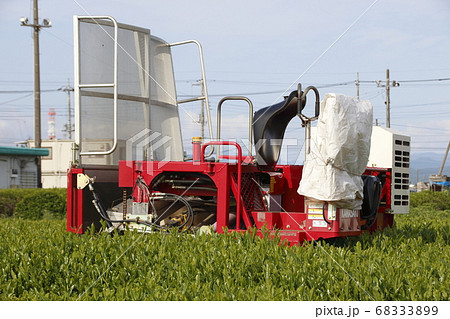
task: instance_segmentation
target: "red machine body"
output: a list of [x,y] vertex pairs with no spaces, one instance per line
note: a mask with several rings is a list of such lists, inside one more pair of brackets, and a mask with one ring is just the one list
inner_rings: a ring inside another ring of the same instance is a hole
[[[213,144],[233,144],[240,150],[239,144],[232,142],[214,142],[203,145],[201,160],[184,162],[171,161],[167,162],[153,161],[120,161],[118,167],[100,168],[74,168],[69,172],[67,230],[76,233],[81,233],[99,218],[96,212],[92,210],[91,195],[87,189],[77,189],[76,182],[77,174],[89,174],[97,176],[96,182],[102,189],[109,188],[108,194],[115,193],[117,198],[125,191],[135,203],[145,201],[139,194],[135,187],[137,179],[142,179],[149,187],[151,194],[170,193],[189,198],[207,198],[209,203],[214,203],[216,231],[220,233],[235,231],[241,232],[251,228],[258,229],[258,233],[262,236],[262,230],[266,229],[291,245],[300,244],[305,241],[360,235],[366,223],[361,217],[360,211],[341,209],[324,202],[313,202],[296,193],[302,176],[303,165],[277,165],[274,171],[266,172],[259,169],[257,165],[244,162],[240,151],[234,163],[205,161],[203,154],[206,146]],[[371,168],[365,172],[369,175],[383,175],[385,182],[382,191],[382,200],[376,220],[368,230],[378,229],[393,225],[393,215],[388,213],[390,206],[390,169]],[[230,223],[230,217],[236,214],[236,223]]]

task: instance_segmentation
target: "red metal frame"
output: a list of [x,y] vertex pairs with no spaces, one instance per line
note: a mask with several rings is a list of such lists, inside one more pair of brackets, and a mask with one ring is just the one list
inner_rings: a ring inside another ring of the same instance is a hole
[[[279,236],[281,240],[287,240],[290,245],[300,244],[305,240],[313,240],[349,236],[356,236],[361,234],[362,223],[358,211],[349,211],[336,209],[336,216],[334,220],[321,219],[321,214],[328,215],[328,204],[324,205],[321,211],[305,203],[304,197],[296,193],[301,178],[303,166],[291,165],[279,165],[275,167],[276,174],[270,177],[270,189],[266,195],[277,196],[281,199],[281,211],[270,211],[263,205],[253,205],[263,200],[255,194],[258,187],[253,177],[269,173],[260,171],[256,165],[243,162],[241,147],[236,142],[222,141],[205,143],[202,147],[200,161],[184,162],[120,161],[118,169],[118,187],[125,188],[133,188],[138,178],[142,178],[151,190],[155,181],[164,174],[178,173],[193,174],[200,174],[209,178],[213,184],[207,189],[198,190],[193,187],[183,190],[171,188],[170,185],[160,184],[159,191],[173,193],[186,196],[216,196],[217,203],[216,220],[218,233],[222,233],[226,230],[240,232],[253,227],[257,227],[259,236],[263,235],[261,231],[264,227],[269,230],[272,236]],[[84,231],[83,218],[84,205],[83,200],[83,191],[76,188],[76,175],[85,171],[81,168],[72,168],[68,174],[68,187],[67,191],[68,199],[67,230],[78,234]],[[379,210],[378,220],[370,230],[392,226],[393,222],[393,215],[386,212],[390,207],[390,170],[386,169],[372,168],[367,170],[365,174],[376,175],[383,173],[385,177],[385,183],[382,192],[385,196],[385,202]],[[231,145],[236,147],[238,153],[235,163],[215,162],[206,162],[204,155],[205,148],[211,145]],[[235,229],[230,229],[230,198],[232,194],[236,200],[236,225]],[[243,194],[242,188],[250,189],[250,194]],[[241,221],[246,226],[241,228]]]
[[80,168],[73,168],[68,171],[67,186],[67,232],[82,233],[83,231],[83,194],[83,190],[77,188],[77,174],[84,173],[84,170]]
[[[211,141],[202,145],[201,152],[201,162],[204,163],[205,161],[205,156],[204,152],[207,147],[211,145],[232,145],[236,147],[238,153],[237,158],[237,188],[234,188],[233,191],[235,195],[236,201],[236,230],[240,230],[241,211],[242,209],[241,199],[242,179],[242,151],[241,147],[238,143],[230,141]],[[249,221],[248,216],[245,214],[244,220],[246,221],[246,226],[249,227],[248,223]],[[236,184],[232,184],[233,187]]]

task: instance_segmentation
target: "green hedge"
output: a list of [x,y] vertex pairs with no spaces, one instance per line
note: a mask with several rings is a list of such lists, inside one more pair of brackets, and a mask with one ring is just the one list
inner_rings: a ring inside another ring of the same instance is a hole
[[62,188],[44,189],[36,189],[0,189],[0,217],[7,217],[16,216],[31,219],[38,219],[44,217],[57,217],[65,215],[66,195],[66,189]]
[[65,216],[66,210],[66,199],[59,195],[54,192],[38,192],[27,196],[22,199],[16,206],[14,214],[17,217],[27,219],[31,219],[36,220],[44,218],[61,218]]
[[[20,202],[22,202],[19,206],[19,217],[25,218],[38,219],[47,216],[65,216],[66,189],[62,188],[55,188],[53,189],[0,189],[0,217],[9,217],[17,214],[16,207]],[[422,191],[424,192],[411,193],[411,208],[424,208],[436,210],[450,210],[450,192],[442,192]],[[30,213],[26,213],[27,209]]]
[[425,208],[436,210],[450,210],[450,193],[447,191],[441,192],[425,191],[421,191],[423,192],[411,193],[410,199],[410,203],[411,207],[416,208],[420,207]]

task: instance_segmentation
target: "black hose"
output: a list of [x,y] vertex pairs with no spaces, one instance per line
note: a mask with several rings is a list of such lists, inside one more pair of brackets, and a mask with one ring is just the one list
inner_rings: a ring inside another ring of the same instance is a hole
[[[181,232],[184,232],[188,230],[192,227],[194,216],[194,214],[192,208],[187,200],[186,200],[181,196],[176,194],[166,193],[163,196],[174,197],[177,199],[166,209],[166,211],[172,207],[175,202],[180,201],[186,206],[188,211],[187,210],[188,216],[184,223],[178,226],[179,229],[183,228],[189,221],[189,226],[183,231]],[[159,219],[158,218],[155,222],[155,223],[159,221]],[[163,216],[165,212],[160,215]]]
[[93,187],[92,189],[90,188],[94,198],[93,203],[96,209],[100,215],[106,222],[108,227],[112,227],[113,226],[111,222],[107,217],[107,214],[105,209],[97,194],[93,191]]
[[330,222],[329,222],[325,216],[325,207],[326,203],[325,201],[322,208],[322,212],[323,218],[326,222],[326,223],[330,225],[332,223]]
[[[108,228],[113,226],[112,222],[113,223],[129,223],[131,222],[139,224],[143,224],[150,227],[155,228],[162,231],[168,229],[165,227],[163,227],[154,223],[143,220],[136,219],[114,220],[109,218],[106,211],[97,194],[93,192],[94,199],[93,201],[96,208],[99,214],[107,223]],[[182,232],[183,233],[190,229],[192,227],[194,216],[192,208],[186,200],[180,196],[175,194],[164,194],[166,195],[175,197],[182,202],[187,208],[188,212],[188,216],[183,224],[179,225],[178,228],[181,229],[187,225],[189,221],[189,226],[185,228]]]
[[377,213],[374,218],[371,220],[369,224],[366,224],[361,227],[362,230],[367,230],[371,228],[374,224],[377,219]]
[[[111,223],[128,223],[133,222],[139,224],[143,224],[156,229],[161,230],[167,230],[167,227],[162,227],[155,222],[158,222],[158,218],[154,223],[142,220],[136,219],[117,220],[113,220],[109,218],[107,212],[102,203],[92,184],[89,184],[89,189],[93,195],[93,203],[96,209],[99,214],[106,222],[108,227],[112,227],[114,225]],[[184,222],[178,226],[178,229],[186,228],[181,232],[183,233],[190,229],[192,226],[194,218],[194,214],[191,205],[182,196],[174,194],[169,193],[165,193],[160,196],[169,197],[175,197],[176,199],[166,210],[170,209],[174,204],[175,202],[180,201],[186,206],[188,216]],[[133,191],[137,187],[146,189],[146,196],[148,201],[152,207],[155,212],[156,210],[153,204],[150,200],[150,190],[147,184],[143,181],[142,177],[138,177],[134,186]],[[160,215],[163,216],[165,212]],[[184,227],[187,225],[188,223],[188,227]]]

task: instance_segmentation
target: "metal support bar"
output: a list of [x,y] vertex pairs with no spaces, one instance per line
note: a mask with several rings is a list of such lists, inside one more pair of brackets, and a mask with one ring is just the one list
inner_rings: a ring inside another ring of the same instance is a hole
[[110,87],[114,87],[115,85],[115,83],[106,83],[104,84],[79,84],[78,87],[81,88],[95,88]]
[[[249,107],[249,149],[248,147],[249,152],[249,156],[252,156],[253,130],[252,132],[253,114],[253,105],[251,101],[251,100],[246,97],[240,96],[229,96],[221,99],[218,104],[217,111],[217,133],[216,135],[218,140],[220,141],[221,135],[221,113],[222,105],[225,101],[232,100],[240,100],[245,101],[248,103]],[[217,161],[219,161],[220,148],[218,148],[217,151]]]
[[203,96],[199,97],[198,97],[187,99],[181,100],[177,100],[178,105],[179,104],[191,102],[205,100],[205,97]]

